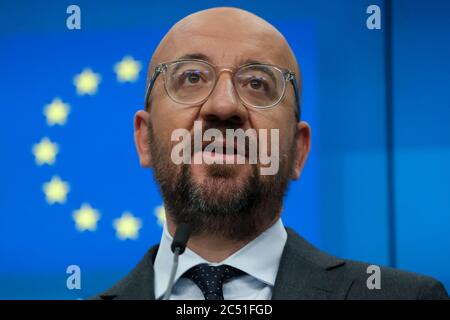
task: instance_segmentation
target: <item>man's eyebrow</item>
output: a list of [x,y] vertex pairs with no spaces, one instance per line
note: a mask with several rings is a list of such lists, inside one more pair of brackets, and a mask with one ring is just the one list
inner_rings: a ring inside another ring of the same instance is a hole
[[263,61],[262,61],[254,59],[248,58],[244,60],[243,60],[241,64],[240,62],[240,65],[255,64],[271,64]]
[[185,54],[177,58],[177,60],[188,59],[192,59],[203,60],[209,62],[211,62],[211,59],[206,55],[202,53],[188,53],[190,54]]

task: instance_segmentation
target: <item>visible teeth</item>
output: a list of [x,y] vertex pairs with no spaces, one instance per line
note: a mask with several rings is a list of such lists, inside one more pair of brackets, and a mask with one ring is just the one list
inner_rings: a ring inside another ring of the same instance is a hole
[[234,151],[230,153],[225,152],[227,151],[223,152],[224,151],[220,152],[221,151],[212,150],[211,153],[212,155],[216,155],[216,153],[222,155],[229,155],[234,156],[239,154],[235,151]]

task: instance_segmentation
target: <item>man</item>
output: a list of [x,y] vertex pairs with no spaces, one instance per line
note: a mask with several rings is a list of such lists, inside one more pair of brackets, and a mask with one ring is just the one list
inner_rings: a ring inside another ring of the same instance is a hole
[[[283,226],[281,219],[283,197],[291,179],[299,179],[310,149],[310,126],[300,119],[301,78],[296,59],[284,37],[270,24],[249,12],[232,8],[215,8],[190,15],[174,25],[158,46],[150,62],[145,110],[138,111],[135,117],[135,140],[142,167],[153,167],[155,179],[160,186],[166,210],[166,222],[160,244],[152,248],[129,275],[98,298],[105,299],[162,299],[169,283],[173,254],[170,248],[177,226],[185,222],[193,228],[186,250],[181,256],[173,287],[168,294],[169,299],[444,299],[448,295],[440,283],[428,277],[386,268],[381,268],[381,288],[368,287],[367,264],[339,259],[320,252],[292,230]],[[257,133],[245,135],[244,145],[227,148],[231,139],[217,137],[231,129]],[[262,162],[261,153],[251,156],[252,144],[267,151],[274,163]],[[196,144],[193,137],[214,128],[212,135]],[[217,149],[208,149],[208,143],[213,141]],[[259,132],[270,132],[269,138]]]

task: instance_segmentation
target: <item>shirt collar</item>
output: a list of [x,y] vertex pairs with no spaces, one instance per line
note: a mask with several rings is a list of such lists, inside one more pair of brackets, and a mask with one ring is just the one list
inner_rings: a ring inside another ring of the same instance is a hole
[[[243,271],[255,278],[273,287],[278,270],[280,260],[287,238],[287,233],[280,218],[274,224],[256,238],[220,263],[212,263],[207,261],[188,248],[185,251],[179,258],[179,263],[175,278],[175,282],[188,270],[192,267],[202,263],[206,263],[214,266],[224,264],[230,265]],[[155,285],[155,296],[157,300],[162,296],[167,288],[168,283],[173,261],[173,255],[170,248],[172,241],[172,237],[168,231],[166,222],[165,222],[158,251],[154,263]]]

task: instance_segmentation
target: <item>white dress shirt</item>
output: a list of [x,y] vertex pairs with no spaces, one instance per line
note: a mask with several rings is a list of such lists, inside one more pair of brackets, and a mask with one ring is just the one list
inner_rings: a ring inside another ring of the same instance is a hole
[[[179,258],[179,263],[170,300],[205,300],[202,292],[192,280],[180,277],[190,268],[199,264],[204,263],[214,266],[225,264],[235,267],[247,273],[243,276],[235,278],[223,284],[223,294],[225,300],[260,300],[271,299],[274,285],[282,253],[287,239],[287,233],[280,219],[255,239],[220,263],[212,263],[207,261],[188,248]],[[161,299],[164,295],[168,283],[173,261],[173,255],[171,249],[172,238],[165,223],[158,251],[154,262],[155,288],[155,299]]]

